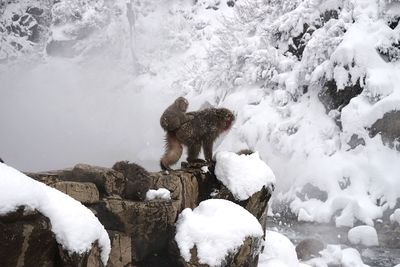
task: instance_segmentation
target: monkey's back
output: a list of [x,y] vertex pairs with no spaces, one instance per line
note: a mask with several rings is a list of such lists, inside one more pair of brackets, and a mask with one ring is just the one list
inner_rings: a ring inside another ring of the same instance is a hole
[[190,120],[183,124],[176,132],[176,136],[179,141],[186,145],[189,145],[197,143],[209,136],[211,138],[219,133],[220,117],[218,113],[219,109],[215,108],[210,108],[199,111],[186,113],[189,115],[193,116]]

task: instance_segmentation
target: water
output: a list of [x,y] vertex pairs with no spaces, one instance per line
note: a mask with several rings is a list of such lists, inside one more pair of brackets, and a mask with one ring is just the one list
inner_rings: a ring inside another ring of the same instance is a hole
[[346,227],[336,227],[330,224],[323,224],[302,222],[290,221],[284,221],[279,218],[270,218],[267,225],[267,229],[275,230],[285,235],[296,245],[301,241],[308,238],[314,238],[322,241],[327,244],[339,244],[343,247],[352,247],[357,249],[361,255],[364,263],[372,267],[392,267],[400,263],[400,244],[394,244],[388,245],[389,240],[393,240],[393,235],[398,235],[398,232],[382,231],[378,230],[378,238],[380,243],[380,247],[373,247],[367,248],[350,244],[347,239],[347,233],[350,228]]

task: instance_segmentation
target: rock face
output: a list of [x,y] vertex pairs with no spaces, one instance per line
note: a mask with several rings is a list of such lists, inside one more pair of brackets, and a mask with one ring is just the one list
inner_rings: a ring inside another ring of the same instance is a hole
[[51,225],[48,219],[36,211],[27,211],[22,207],[16,211],[0,217],[0,266],[43,266],[47,267],[58,266],[85,266],[98,267],[103,266],[100,259],[100,255],[98,247],[94,245],[91,251],[82,255],[74,254],[70,254],[57,244],[54,234],[51,231]]
[[400,140],[400,111],[393,111],[386,113],[383,117],[379,119],[371,126],[370,131],[370,136],[373,137],[380,133],[383,143],[392,148],[394,148],[400,151],[400,146],[398,141]]
[[[194,248],[191,262],[185,262],[180,256],[179,250],[174,240],[176,220],[181,211],[186,208],[195,208],[201,201],[212,198],[223,198],[234,202],[244,207],[258,219],[265,230],[266,224],[267,204],[271,195],[269,190],[264,188],[245,201],[240,202],[236,201],[231,193],[215,177],[212,170],[206,173],[201,170],[201,166],[186,166],[181,170],[177,170],[167,174],[161,172],[148,174],[148,182],[135,184],[139,190],[166,188],[171,192],[171,200],[134,201],[123,197],[127,186],[133,186],[128,182],[136,177],[129,177],[125,171],[79,164],[73,168],[59,171],[39,173],[28,173],[29,176],[61,191],[80,201],[93,211],[108,231],[112,244],[112,248],[107,266],[144,266],[148,267],[177,266],[206,266],[199,263]],[[224,266],[257,266],[259,253],[262,249],[262,238],[247,238],[239,250],[226,257]],[[96,245],[91,253],[80,258],[59,252],[59,249],[50,231],[50,236],[42,239],[48,241],[44,246],[49,255],[58,254],[58,259],[68,263],[64,266],[97,266],[99,262],[94,260],[98,252]],[[20,237],[14,247],[23,247],[23,231]],[[55,262],[43,260],[42,266],[54,266]],[[6,262],[0,266],[16,266],[16,261],[12,262]],[[50,226],[47,220],[42,216],[43,224]],[[24,221],[20,221],[20,225],[25,225]],[[43,258],[47,254],[42,252]],[[13,260],[9,258],[4,260]]]

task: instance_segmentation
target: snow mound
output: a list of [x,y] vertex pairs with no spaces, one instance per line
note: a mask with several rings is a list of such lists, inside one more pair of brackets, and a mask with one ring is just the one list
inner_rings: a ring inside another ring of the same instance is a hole
[[152,200],[157,199],[171,200],[170,191],[164,188],[160,188],[156,190],[149,190],[146,194],[146,200],[148,201]]
[[325,267],[330,266],[355,267],[368,267],[362,261],[360,253],[356,249],[352,248],[341,249],[340,245],[328,245],[326,249],[320,252],[321,257],[315,258],[305,262],[307,264],[311,266]]
[[392,222],[396,222],[400,224],[400,209],[396,209],[392,215],[390,217],[390,221]]
[[70,252],[84,253],[91,249],[93,243],[97,241],[101,250],[101,260],[106,265],[111,248],[109,237],[104,227],[90,210],[74,199],[63,193],[42,183],[34,180],[15,169],[4,164],[0,163],[0,213],[3,215],[15,211],[18,207],[23,206],[29,209],[37,210],[50,219],[52,230],[56,237],[57,242]]
[[266,187],[271,184],[275,183],[275,175],[267,164],[261,160],[258,151],[249,155],[237,155],[236,153],[223,151],[225,152],[218,152],[216,156],[216,160],[215,173],[217,177],[232,193],[237,200],[245,200],[252,196],[255,193],[261,190],[264,186]]
[[377,246],[379,245],[377,233],[374,227],[364,225],[362,226],[358,226],[353,228],[349,230],[348,235],[348,239],[350,243],[356,245],[360,244],[368,247],[373,246]]
[[175,237],[182,256],[186,261],[190,261],[191,256],[190,251],[196,245],[198,258],[200,263],[212,266],[216,266],[220,265],[227,255],[240,247],[243,243],[246,237],[263,237],[263,232],[262,227],[256,218],[242,207],[230,201],[219,199],[212,199],[201,202],[194,210],[187,208],[180,213],[177,223],[177,232]]
[[258,267],[265,267],[282,266],[295,267],[299,266],[299,263],[295,249],[295,247],[291,241],[285,236],[279,233],[272,231],[266,231],[266,240],[264,244],[264,250],[259,259],[259,263]]

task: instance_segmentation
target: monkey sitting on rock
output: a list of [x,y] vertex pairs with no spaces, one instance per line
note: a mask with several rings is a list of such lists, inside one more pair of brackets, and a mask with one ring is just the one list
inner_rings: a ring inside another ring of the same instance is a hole
[[152,184],[152,179],[150,173],[142,167],[137,164],[133,163],[129,163],[128,161],[119,161],[114,164],[112,168],[113,169],[123,174],[126,180],[125,189],[121,196],[124,198],[134,200],[138,200],[142,201],[145,200],[147,191],[151,188]]
[[213,143],[221,133],[229,130],[235,119],[233,112],[225,108],[208,108],[200,111],[186,113],[194,117],[183,124],[174,132],[167,132],[166,141],[166,150],[160,161],[161,168],[164,170],[170,170],[170,166],[176,163],[181,157],[183,149],[182,144],[188,147],[188,156],[187,160],[189,163],[198,161],[198,156],[202,147],[206,162],[212,162],[213,148]]

